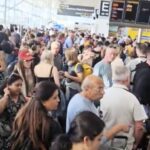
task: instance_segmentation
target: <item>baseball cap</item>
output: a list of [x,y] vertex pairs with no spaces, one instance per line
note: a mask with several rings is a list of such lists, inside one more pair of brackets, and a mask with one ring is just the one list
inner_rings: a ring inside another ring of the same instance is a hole
[[32,60],[33,58],[32,54],[27,50],[24,50],[20,51],[18,56],[20,60],[29,61],[27,60]]

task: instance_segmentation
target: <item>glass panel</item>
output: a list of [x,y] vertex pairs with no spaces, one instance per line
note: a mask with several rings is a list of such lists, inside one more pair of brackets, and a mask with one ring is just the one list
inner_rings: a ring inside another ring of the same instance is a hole
[[5,1],[6,0],[0,0],[0,5],[4,5]]

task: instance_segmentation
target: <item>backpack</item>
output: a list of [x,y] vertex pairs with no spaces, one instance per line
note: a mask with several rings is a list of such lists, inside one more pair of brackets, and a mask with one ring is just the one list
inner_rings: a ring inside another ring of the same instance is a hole
[[150,92],[149,94],[150,86],[150,81],[149,83],[150,77],[150,66],[147,66],[149,65],[145,62],[141,62],[143,63],[138,64],[136,68],[136,72],[133,80],[133,89],[132,91],[138,99],[141,104],[146,105],[150,105],[149,96],[150,98]]
[[75,73],[79,64],[82,65],[83,69],[83,79],[87,77],[87,76],[92,74],[93,73],[93,69],[90,65],[86,64],[82,64],[78,63],[75,65]]
[[136,79],[137,81],[140,75],[138,74],[141,74],[142,71],[145,67],[145,62],[140,62],[140,63],[136,65],[135,69],[131,70],[131,82],[133,86],[134,86],[134,85],[136,81]]

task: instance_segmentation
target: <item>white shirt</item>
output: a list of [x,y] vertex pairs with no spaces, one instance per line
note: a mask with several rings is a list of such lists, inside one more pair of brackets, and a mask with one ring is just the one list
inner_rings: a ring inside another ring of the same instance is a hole
[[119,124],[124,124],[131,125],[131,127],[129,133],[121,133],[118,135],[124,135],[128,137],[128,149],[131,150],[132,150],[133,144],[135,139],[134,138],[134,123],[137,121],[141,121],[147,119],[147,117],[143,107],[139,102],[135,96],[131,93],[127,91],[127,87],[126,87],[123,85],[118,84],[114,84],[111,88],[107,89],[103,98],[101,101],[101,109],[103,113],[103,119],[106,125],[106,130],[107,130],[113,127],[114,125]]

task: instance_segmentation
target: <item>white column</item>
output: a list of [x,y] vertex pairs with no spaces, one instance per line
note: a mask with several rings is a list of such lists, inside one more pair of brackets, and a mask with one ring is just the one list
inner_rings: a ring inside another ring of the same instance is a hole
[[107,9],[104,3],[110,2],[109,9],[109,15],[107,16],[100,16],[99,14],[99,18],[94,21],[94,25],[92,31],[90,32],[98,34],[103,34],[106,38],[108,36],[109,32],[109,21],[111,9],[111,4],[112,4],[111,0],[105,0],[107,1],[103,0],[100,0],[99,8],[97,9],[100,9],[101,7],[101,1],[105,2],[103,3],[104,5],[101,10],[99,11],[102,11],[102,9]]
[[137,42],[140,43],[141,42],[142,30],[140,27],[138,33]]

